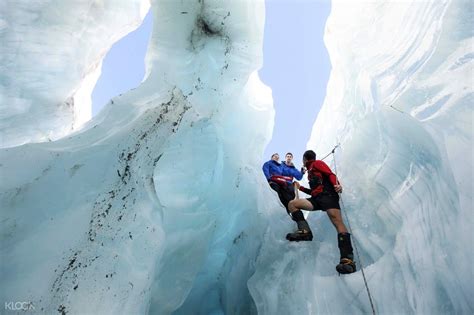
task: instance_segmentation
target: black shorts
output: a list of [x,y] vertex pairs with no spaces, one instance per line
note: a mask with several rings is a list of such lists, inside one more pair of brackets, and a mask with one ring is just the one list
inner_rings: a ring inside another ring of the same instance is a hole
[[295,193],[292,185],[286,184],[281,184],[271,181],[269,183],[271,188],[277,192],[280,200],[284,206],[287,210],[288,212],[288,206],[289,202],[295,198]]
[[327,194],[322,193],[314,197],[308,198],[307,199],[313,206],[313,210],[321,210],[325,211],[328,209],[336,208],[334,209],[340,209],[339,200],[339,195]]

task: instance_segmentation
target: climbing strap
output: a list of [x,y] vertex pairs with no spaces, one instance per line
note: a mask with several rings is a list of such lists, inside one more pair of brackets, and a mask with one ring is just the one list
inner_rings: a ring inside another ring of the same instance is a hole
[[[374,315],[376,314],[374,305],[369,287],[367,281],[362,263],[359,253],[358,249],[357,244],[354,239],[354,246],[358,262],[359,262],[361,269],[361,271],[368,296],[372,310],[372,312]],[[348,224],[348,228],[350,233],[353,234],[349,219],[347,214],[346,211],[343,211],[343,207],[345,209],[344,203],[342,197],[343,196],[340,196],[341,206],[341,210],[344,214],[346,220]],[[339,144],[334,147],[334,148],[325,158],[331,154],[333,155],[334,169],[335,174],[337,179],[337,170],[335,154],[335,149],[341,145]],[[336,182],[340,185],[338,178]]]

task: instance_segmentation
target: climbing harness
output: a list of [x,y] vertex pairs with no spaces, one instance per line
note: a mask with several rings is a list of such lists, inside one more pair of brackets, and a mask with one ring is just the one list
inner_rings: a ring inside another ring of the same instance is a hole
[[[374,305],[369,287],[367,281],[362,263],[359,253],[357,245],[354,236],[354,248],[356,253],[357,259],[360,265],[363,278],[372,310],[373,315],[375,315],[376,314]],[[346,211],[343,211],[343,207],[345,209],[344,203],[342,197],[343,196],[340,196],[341,206],[341,212],[343,212],[346,220],[348,224],[348,228],[350,233],[353,234],[349,219],[347,214]],[[335,149],[341,145],[337,144],[334,148],[325,158],[330,155],[333,154],[334,170],[335,174],[337,178],[337,170],[335,154]],[[339,180],[337,179],[337,182],[339,184],[340,184]]]

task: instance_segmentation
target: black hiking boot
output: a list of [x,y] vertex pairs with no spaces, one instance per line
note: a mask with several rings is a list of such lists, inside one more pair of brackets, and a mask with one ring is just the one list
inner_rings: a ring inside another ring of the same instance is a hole
[[339,274],[348,274],[352,273],[356,271],[356,265],[353,259],[354,255],[353,254],[353,250],[351,242],[351,238],[349,233],[338,233],[338,245],[340,252],[340,263],[336,266],[336,270],[337,270]]
[[356,266],[355,262],[351,259],[347,258],[342,258],[340,261],[340,262],[336,267],[337,272],[340,274],[348,274],[352,273],[356,271]]
[[302,220],[297,222],[298,228],[299,229],[292,233],[288,233],[285,238],[289,241],[297,241],[295,242],[302,241],[312,241],[313,237],[312,232],[306,220]]

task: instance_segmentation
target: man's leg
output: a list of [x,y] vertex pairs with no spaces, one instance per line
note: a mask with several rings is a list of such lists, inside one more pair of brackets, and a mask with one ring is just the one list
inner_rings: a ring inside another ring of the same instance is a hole
[[287,184],[282,191],[282,196],[283,200],[282,201],[289,214],[289,202],[295,199],[295,194],[294,190],[293,185],[289,184]]
[[286,238],[290,241],[311,241],[313,237],[311,230],[300,209],[307,210],[313,210],[313,205],[308,200],[304,199],[296,199],[290,201],[288,208],[292,216],[294,221],[296,221],[298,228],[298,230],[293,233],[287,234]]
[[281,186],[277,183],[273,182],[269,182],[270,187],[277,192],[279,198],[281,202],[287,210],[288,213],[288,204],[291,199],[288,199],[288,195],[285,190],[285,188]]
[[292,213],[302,210],[307,210],[309,211],[314,210],[313,205],[307,199],[303,199],[301,198],[299,199],[295,199],[290,201],[288,206],[290,213]]
[[336,229],[338,233],[346,233],[348,232],[344,224],[342,218],[341,211],[340,209],[336,209],[332,208],[334,209],[327,209],[326,212],[330,219],[332,223]]
[[351,242],[350,234],[347,230],[344,224],[342,219],[341,210],[333,208],[334,209],[327,209],[326,211],[331,221],[335,227],[338,233],[338,245],[340,252],[340,263],[336,266],[336,270],[340,273],[345,274],[351,273],[356,271],[356,267],[353,261],[353,250]]

